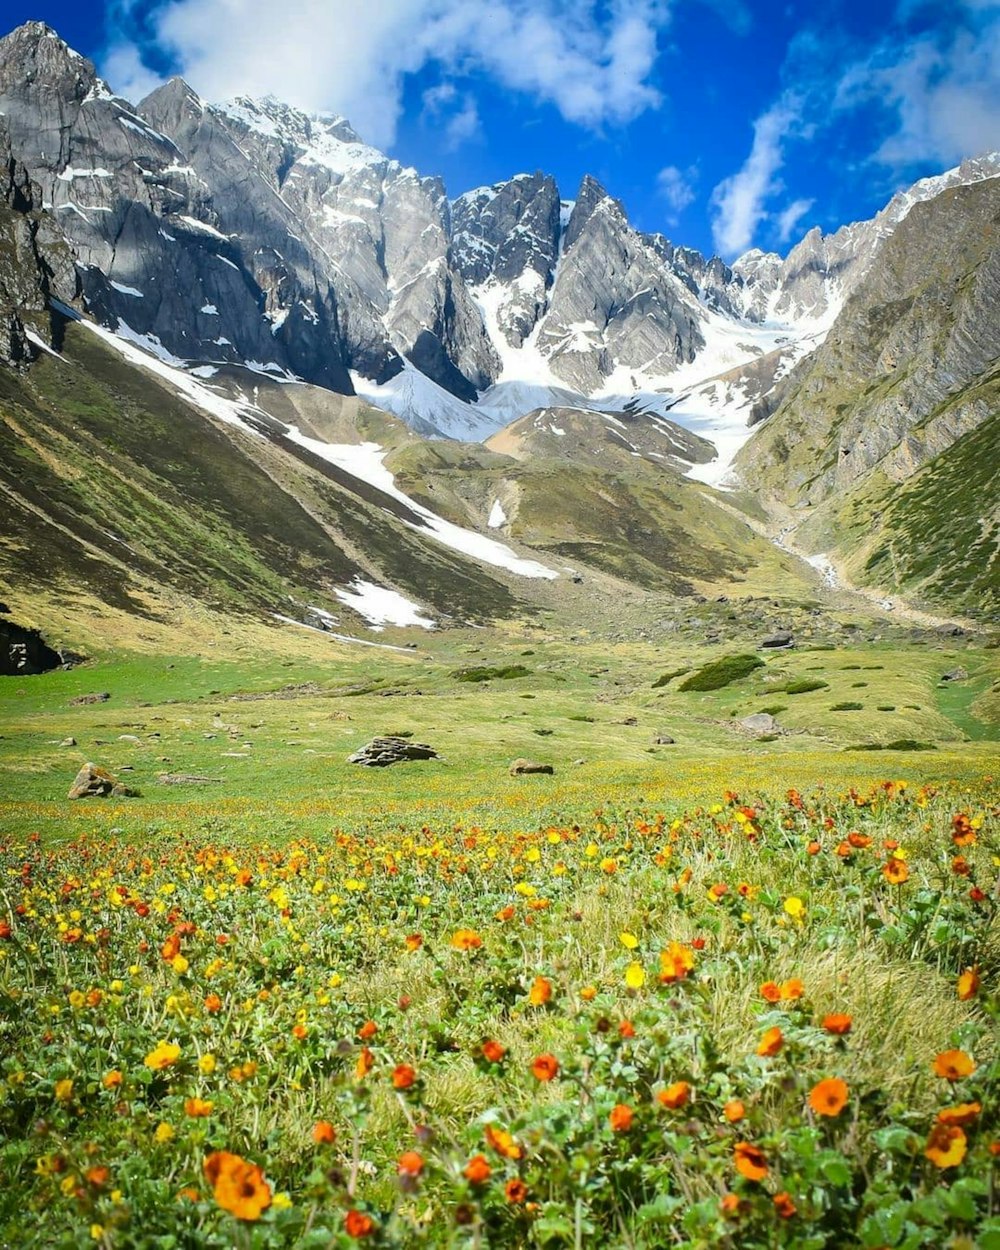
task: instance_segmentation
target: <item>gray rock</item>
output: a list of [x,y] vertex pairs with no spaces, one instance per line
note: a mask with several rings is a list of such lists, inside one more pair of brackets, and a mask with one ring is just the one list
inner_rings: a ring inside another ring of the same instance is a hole
[[744,728],[756,734],[765,734],[779,731],[779,724],[772,715],[765,713],[756,713],[740,719],[737,723]]
[[675,740],[671,735],[664,733],[658,735],[653,739],[654,745],[671,745],[675,744]]
[[758,646],[762,649],[774,649],[791,648],[795,646],[795,642],[793,634],[787,630],[778,630],[762,639]]
[[70,799],[79,799],[87,797],[110,795],[119,784],[116,778],[106,770],[89,761],[83,765],[76,776],[67,796]]
[[131,734],[122,734],[118,736],[118,741],[129,742],[135,744],[141,744],[141,740],[137,735]]
[[60,742],[60,747],[73,747],[77,745],[77,741],[75,737],[69,736]]
[[413,742],[403,737],[375,737],[363,747],[348,757],[348,762],[370,767],[386,767],[397,763],[415,760],[436,759],[441,758],[433,748],[426,744]]
[[543,763],[520,757],[511,761],[508,769],[509,775],[514,776],[538,774],[553,775],[555,770],[551,764]]
[[960,665],[943,674],[940,679],[943,682],[955,682],[967,680],[969,675],[967,668]]

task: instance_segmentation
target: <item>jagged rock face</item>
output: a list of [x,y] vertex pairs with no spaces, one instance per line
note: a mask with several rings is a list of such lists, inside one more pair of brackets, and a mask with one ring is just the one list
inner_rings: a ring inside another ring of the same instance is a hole
[[470,192],[458,198],[452,206],[452,256],[457,269],[469,285],[482,288],[486,283],[503,289],[496,303],[497,327],[510,347],[520,347],[546,309],[547,298],[559,253],[560,229],[560,201],[558,188],[551,177],[538,173],[531,175],[519,175],[509,181]]
[[[208,187],[174,142],[151,126],[98,79],[92,64],[73,52],[44,25],[30,22],[0,41],[0,109],[7,117],[13,150],[42,188],[43,198],[76,253],[88,302],[99,318],[114,327],[120,322],[176,357],[189,360],[252,361],[278,372],[292,368],[292,360],[262,314],[267,299],[244,260],[242,239],[224,233]],[[350,386],[342,369],[326,367],[319,372],[325,382]]]
[[52,219],[41,212],[41,192],[31,181],[25,168],[12,155],[5,119],[0,116],[0,362],[17,367],[31,360],[36,352],[28,334],[34,334],[39,341],[52,345],[55,329],[50,308],[52,297],[69,304],[77,297],[78,285],[72,253]]
[[775,393],[779,405],[761,430],[741,452],[737,464],[745,479],[757,481],[789,502],[816,504],[848,488],[878,465],[889,479],[900,482],[991,415],[991,404],[962,393],[997,366],[1000,347],[1000,177],[954,187],[928,201],[915,203],[884,243],[837,318],[823,345],[780,383]]
[[558,377],[587,394],[599,388],[618,366],[666,375],[683,363],[692,361],[704,341],[698,324],[705,314],[688,288],[663,266],[655,245],[629,225],[621,205],[590,177],[583,181],[566,230],[562,258],[537,341]]

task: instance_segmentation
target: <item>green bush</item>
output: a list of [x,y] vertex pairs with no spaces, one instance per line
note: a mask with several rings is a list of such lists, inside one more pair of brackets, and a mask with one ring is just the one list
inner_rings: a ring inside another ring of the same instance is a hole
[[828,683],[819,679],[807,678],[790,682],[781,688],[781,692],[791,695],[806,693],[826,688],[828,688]]
[[453,671],[451,676],[461,682],[482,682],[494,679],[512,679],[525,677],[531,675],[531,670],[521,665],[509,665],[501,667],[491,667],[485,666],[465,668]]
[[863,710],[863,704],[855,701],[845,701],[832,706],[829,710],[833,712],[852,711]]
[[666,686],[672,680],[689,672],[691,666],[685,666],[663,674],[652,683],[652,688],[655,689]]
[[725,687],[734,682],[747,676],[756,669],[764,666],[764,661],[757,656],[748,653],[723,657],[706,665],[686,679],[678,688],[682,691],[714,691]]

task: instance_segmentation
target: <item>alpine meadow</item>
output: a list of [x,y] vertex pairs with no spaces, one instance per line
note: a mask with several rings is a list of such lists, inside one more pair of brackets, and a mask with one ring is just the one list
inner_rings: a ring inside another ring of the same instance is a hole
[[992,3],[832,5],[830,14],[752,3],[388,0],[365,11],[344,1],[178,0],[45,0],[30,14],[0,40],[0,1248],[14,1250],[410,1250],[1000,1250],[1000,77],[1000,15]]

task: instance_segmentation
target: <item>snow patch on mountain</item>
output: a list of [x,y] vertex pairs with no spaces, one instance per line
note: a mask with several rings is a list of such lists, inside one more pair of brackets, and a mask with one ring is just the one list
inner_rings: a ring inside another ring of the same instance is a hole
[[400,626],[418,626],[425,629],[435,629],[435,622],[422,614],[422,610],[400,593],[357,577],[348,589],[336,589],[334,593],[337,599],[368,621],[374,632],[380,632],[386,624]]

